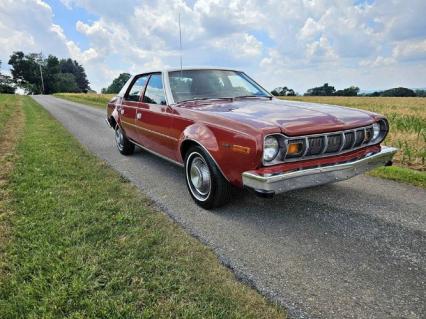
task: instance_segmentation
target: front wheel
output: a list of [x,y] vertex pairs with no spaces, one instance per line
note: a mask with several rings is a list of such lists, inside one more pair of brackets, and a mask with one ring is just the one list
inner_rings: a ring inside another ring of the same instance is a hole
[[120,153],[124,155],[131,155],[134,151],[135,146],[125,135],[121,127],[117,124],[115,130],[115,137],[116,145]]
[[185,173],[187,186],[191,196],[198,205],[206,209],[209,209],[221,206],[228,202],[230,199],[232,191],[232,187],[222,174],[215,163],[207,152],[199,146],[195,146],[190,148],[185,157]]

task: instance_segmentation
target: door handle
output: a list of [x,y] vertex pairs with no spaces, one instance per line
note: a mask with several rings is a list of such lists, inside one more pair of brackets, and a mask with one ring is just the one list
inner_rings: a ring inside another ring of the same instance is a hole
[[142,117],[142,113],[136,113],[136,117],[139,121]]

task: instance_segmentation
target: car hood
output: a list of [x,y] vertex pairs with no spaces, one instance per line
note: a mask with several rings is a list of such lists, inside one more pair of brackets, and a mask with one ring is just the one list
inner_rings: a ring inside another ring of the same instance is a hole
[[194,110],[211,113],[216,116],[244,123],[253,127],[260,129],[269,129],[273,127],[278,127],[285,135],[292,136],[329,132],[353,128],[371,124],[375,121],[376,114],[370,112],[338,106],[303,102],[274,99],[270,100],[254,99],[243,99],[231,102],[208,102],[206,101],[194,103],[186,106]]

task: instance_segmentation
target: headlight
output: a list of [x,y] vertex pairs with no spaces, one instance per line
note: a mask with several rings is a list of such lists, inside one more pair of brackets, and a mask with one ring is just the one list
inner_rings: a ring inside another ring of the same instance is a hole
[[269,137],[266,137],[264,142],[263,159],[265,162],[269,162],[276,158],[278,154],[279,150],[279,143],[276,137],[272,136],[267,136]]
[[381,143],[385,138],[388,132],[388,125],[386,120],[381,120],[373,124],[372,129],[373,127],[373,136],[371,140],[372,143]]
[[379,137],[380,133],[380,127],[379,123],[374,123],[373,126],[373,134],[372,141],[374,141]]

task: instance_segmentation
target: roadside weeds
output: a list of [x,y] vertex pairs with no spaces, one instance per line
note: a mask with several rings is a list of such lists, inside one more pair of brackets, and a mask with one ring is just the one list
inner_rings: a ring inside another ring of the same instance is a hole
[[24,118],[21,101],[15,96],[13,116],[3,120],[7,121],[2,128],[3,134],[0,135],[0,216],[0,278],[7,275],[7,266],[5,253],[5,249],[10,240],[10,226],[9,221],[10,217],[13,213],[10,203],[10,191],[8,187],[9,179],[13,169],[17,157],[15,152],[16,144],[22,133]]

